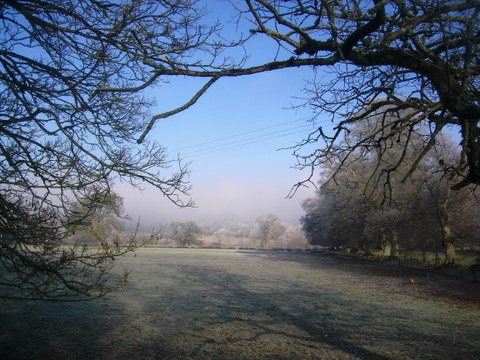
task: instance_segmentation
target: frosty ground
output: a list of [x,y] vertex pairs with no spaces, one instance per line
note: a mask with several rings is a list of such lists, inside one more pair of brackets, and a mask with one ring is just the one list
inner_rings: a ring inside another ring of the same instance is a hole
[[[357,260],[317,253],[197,249],[151,249],[140,250],[123,258],[118,265],[118,272],[125,268],[132,270],[129,286],[122,290],[99,300],[82,303],[0,302],[0,358],[6,359],[341,359],[480,359],[480,286],[468,281],[422,273],[394,266],[380,266]],[[416,281],[413,285],[407,281],[412,276]]]

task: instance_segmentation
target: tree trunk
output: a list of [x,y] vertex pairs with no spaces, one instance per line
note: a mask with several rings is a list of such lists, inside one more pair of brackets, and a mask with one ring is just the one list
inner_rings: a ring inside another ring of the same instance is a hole
[[443,247],[444,245],[445,255],[445,260],[444,264],[447,265],[451,265],[455,264],[455,260],[456,254],[454,244],[454,240],[451,234],[451,230],[449,224],[444,224],[442,227]]
[[399,250],[398,237],[396,232],[394,231],[393,230],[390,239],[390,256],[389,256],[393,261],[393,259],[397,259],[399,256]]
[[373,256],[373,253],[371,251],[371,244],[367,241],[365,241],[364,244],[363,248],[364,250],[364,255],[367,256]]
[[382,257],[389,257],[391,254],[391,248],[390,244],[387,239],[386,233],[383,230],[381,234],[381,239],[380,241],[382,249]]
[[382,256],[385,257],[390,257],[391,255],[391,246],[389,242],[384,242],[382,248],[383,246],[383,251]]
[[455,259],[456,255],[455,248],[453,243],[446,243],[445,246],[445,265],[454,265],[455,263]]
[[446,205],[447,201],[445,201],[440,208],[440,220],[442,239],[442,244],[444,248],[445,254],[445,258],[444,265],[451,265],[455,264],[455,256],[456,256],[454,244],[454,240],[451,229],[450,224],[450,218],[447,209]]
[[437,245],[435,245],[435,264],[438,264],[436,265],[440,264],[439,251],[439,249]]

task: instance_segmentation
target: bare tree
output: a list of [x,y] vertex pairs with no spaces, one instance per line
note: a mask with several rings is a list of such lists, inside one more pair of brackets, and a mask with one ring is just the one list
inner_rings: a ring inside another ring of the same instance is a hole
[[258,238],[260,241],[260,248],[266,248],[270,246],[276,240],[282,235],[283,235],[286,229],[280,222],[278,218],[274,214],[270,214],[265,217],[259,217],[257,220],[257,226]]
[[308,244],[308,242],[304,234],[299,227],[290,225],[288,226],[287,226],[285,231],[282,237],[283,239],[283,247],[290,248],[305,248]]
[[0,224],[2,231],[0,241],[0,299],[25,299],[57,301],[72,301],[92,299],[102,296],[124,285],[128,275],[127,271],[114,277],[110,275],[114,258],[135,249],[135,245],[132,240],[125,248],[106,249],[88,249],[84,246],[77,244],[68,247],[62,246],[68,234],[62,224],[63,219],[58,217],[58,212],[51,208],[45,207],[41,203],[20,197],[16,194],[11,194],[8,198],[0,197]]
[[168,225],[166,230],[168,232],[166,236],[172,239],[177,245],[182,247],[194,245],[200,245],[204,243],[198,239],[198,235],[201,233],[201,229],[195,222],[191,221],[186,222],[173,222]]
[[120,220],[126,218],[123,214],[124,210],[123,203],[123,199],[118,195],[114,193],[95,193],[91,198],[82,199],[78,202],[73,204],[69,212],[70,217],[67,221],[66,228],[71,240],[84,244],[93,243],[104,248],[109,247],[109,240],[112,241],[116,238],[118,239],[119,235],[124,229],[124,223]]
[[[457,191],[452,191],[451,187],[453,179],[431,166],[440,162],[448,164],[455,161],[454,155],[457,149],[449,137],[442,137],[442,141],[437,144],[435,151],[428,154],[427,161],[419,166],[419,175],[423,173],[423,177],[417,176],[416,182],[424,189],[423,202],[427,204],[430,217],[434,220],[445,255],[445,265],[453,265],[456,261],[456,247],[468,245],[475,243],[475,237],[478,241],[477,229],[480,224],[476,215],[480,208],[476,188],[466,187]],[[470,238],[470,241],[461,241],[466,238]]]
[[185,180],[186,167],[176,159],[168,159],[164,147],[146,137],[145,131],[152,128],[152,115],[148,111],[153,102],[142,93],[145,88],[163,82],[148,63],[149,59],[187,59],[191,48],[200,48],[214,30],[197,23],[204,11],[195,7],[191,1],[112,1],[80,0],[65,1],[7,0],[0,3],[0,234],[0,297],[38,299],[89,298],[104,294],[118,285],[107,284],[107,274],[113,258],[133,248],[87,251],[80,247],[66,249],[59,247],[67,234],[65,227],[72,216],[72,204],[83,199],[94,199],[100,207],[105,197],[94,197],[98,193],[109,194],[114,181],[124,181],[136,186],[151,184],[164,196],[180,206],[190,206],[189,187]]

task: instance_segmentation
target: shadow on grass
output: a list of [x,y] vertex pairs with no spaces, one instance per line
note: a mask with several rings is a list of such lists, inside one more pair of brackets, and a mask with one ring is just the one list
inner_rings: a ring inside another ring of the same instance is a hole
[[478,324],[465,325],[452,337],[450,319],[427,314],[407,306],[371,301],[361,297],[366,295],[353,287],[352,294],[334,286],[337,276],[355,276],[355,271],[334,260],[327,260],[312,254],[289,255],[264,252],[234,253],[223,252],[198,254],[192,251],[178,252],[127,258],[134,271],[132,282],[126,290],[95,302],[76,304],[16,303],[7,302],[0,303],[0,355],[2,359],[278,359],[341,359],[450,358],[479,359],[480,349],[469,336],[478,330]]
[[[412,267],[407,263],[396,261],[373,259],[361,256],[350,256],[337,253],[323,252],[310,253],[306,252],[285,252],[265,251],[244,253],[248,256],[257,256],[270,261],[292,261],[302,263],[308,267],[317,262],[327,263],[328,266],[346,274],[353,276],[363,275],[372,281],[378,281],[378,279],[388,279],[392,281],[392,291],[408,292],[411,296],[415,294],[421,297],[453,302],[459,305],[480,308],[480,282],[474,282],[466,276],[455,276],[426,266],[418,267]],[[409,284],[409,279],[414,279],[414,284]]]
[[[199,269],[194,267],[185,267],[182,273],[191,278],[197,277],[197,281],[203,283],[206,288],[217,289],[213,302],[207,295],[194,294],[198,299],[192,309],[191,301],[187,301],[184,311],[191,312],[191,316],[209,310],[205,317],[205,322],[217,325],[221,324],[225,325],[229,324],[233,327],[220,327],[229,334],[222,342],[234,353],[236,345],[242,347],[261,339],[265,341],[286,341],[290,344],[303,344],[298,347],[308,347],[313,348],[321,354],[323,350],[332,353],[328,356],[334,358],[333,352],[343,355],[349,355],[355,358],[364,359],[388,359],[390,358],[371,351],[345,339],[345,335],[341,329],[337,329],[331,318],[331,314],[325,313],[319,316],[315,312],[315,293],[302,293],[303,300],[312,301],[308,304],[291,302],[297,295],[294,290],[286,288],[275,291],[263,291],[261,284],[256,284],[256,289],[252,289],[249,283],[252,279],[236,275],[215,274],[215,271],[199,273]],[[253,350],[247,358],[290,358],[294,354],[270,353],[258,353]],[[206,331],[204,343],[218,342]],[[243,329],[248,328],[249,335],[242,332],[238,335],[235,330],[236,325]],[[334,301],[341,299],[335,299],[332,294],[325,295]],[[195,353],[201,354],[200,347]],[[298,349],[298,359],[302,352]],[[348,303],[342,306],[348,307]],[[221,293],[222,297],[217,296]]]

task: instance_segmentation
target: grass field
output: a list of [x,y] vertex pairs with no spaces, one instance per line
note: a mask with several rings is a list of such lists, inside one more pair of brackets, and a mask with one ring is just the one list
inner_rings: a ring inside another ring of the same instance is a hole
[[[0,302],[0,359],[280,359],[480,359],[480,295],[479,285],[457,279],[413,273],[406,269],[389,267],[384,270],[365,262],[313,253],[198,249],[162,249],[150,248],[141,250],[122,259],[117,267],[132,269],[131,281],[125,289],[102,299],[85,303]],[[415,284],[408,284],[409,277],[415,277]]]

